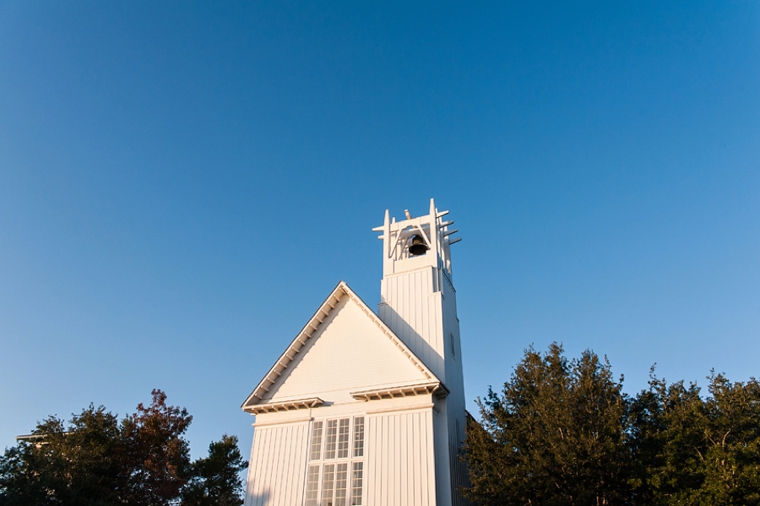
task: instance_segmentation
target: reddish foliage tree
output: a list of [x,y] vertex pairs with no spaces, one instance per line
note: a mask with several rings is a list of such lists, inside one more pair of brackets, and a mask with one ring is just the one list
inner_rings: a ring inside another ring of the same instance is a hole
[[179,495],[180,491],[189,478],[190,468],[189,448],[188,443],[183,437],[192,420],[186,409],[166,405],[166,393],[154,388],[151,403],[147,408],[140,402],[136,412],[122,422],[122,433],[124,444],[122,457],[126,468],[132,470],[127,480],[126,489],[128,495],[125,502],[132,504],[140,504],[148,506],[165,504]]

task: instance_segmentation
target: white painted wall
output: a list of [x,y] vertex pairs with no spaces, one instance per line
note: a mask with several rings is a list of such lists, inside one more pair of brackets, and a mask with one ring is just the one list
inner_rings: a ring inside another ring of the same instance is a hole
[[257,427],[254,432],[254,437],[248,474],[245,506],[290,506],[302,504],[307,454],[308,430],[309,425],[306,421],[297,423],[287,423],[282,425],[264,426]]
[[435,269],[428,266],[424,266],[419,270],[384,277],[381,283],[381,302],[378,309],[378,315],[394,332],[438,378],[445,381],[444,358],[443,321],[441,295],[434,285],[436,278]]
[[354,402],[349,392],[385,386],[416,383],[429,381],[415,365],[401,353],[397,347],[381,329],[367,317],[357,303],[347,297],[343,297],[282,375],[265,396],[265,401],[278,401],[308,397],[318,397],[332,403]]
[[257,415],[245,506],[302,505],[308,455],[307,448],[312,422],[316,420],[361,416],[365,417],[365,440],[363,504],[367,506],[435,506],[439,504],[440,492],[436,490],[436,459],[434,425],[434,408],[436,400],[432,394],[409,397],[338,404],[303,410]]
[[366,504],[378,506],[436,506],[436,502],[434,450],[432,408],[427,408],[422,410],[385,413],[368,416],[368,446]]

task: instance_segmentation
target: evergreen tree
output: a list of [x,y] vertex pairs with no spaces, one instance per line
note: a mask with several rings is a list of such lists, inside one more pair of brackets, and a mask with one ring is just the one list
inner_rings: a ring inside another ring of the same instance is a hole
[[482,424],[471,418],[468,422],[464,453],[469,468],[471,485],[466,491],[470,498],[481,505],[545,505],[628,504],[660,506],[760,506],[760,382],[753,378],[746,382],[731,382],[721,374],[710,375],[707,397],[695,383],[685,385],[683,381],[670,384],[652,375],[647,389],[628,399],[612,376],[609,364],[587,350],[578,360],[567,361],[560,345],[553,344],[543,356],[529,348],[500,394],[490,389],[484,400],[478,400]]
[[471,486],[465,491],[470,498],[482,505],[602,505],[627,503],[630,493],[627,480],[629,462],[626,441],[628,431],[627,402],[621,390],[621,382],[614,381],[609,364],[590,351],[584,352],[580,359],[569,361],[564,357],[562,347],[555,342],[543,356],[532,349],[528,350],[499,395],[490,388],[484,400],[478,400],[482,423],[471,420],[468,425],[464,450],[470,473]]
[[243,459],[238,448],[238,440],[236,436],[224,435],[220,441],[211,443],[209,447],[209,456],[195,461],[192,465],[192,479],[185,487],[182,494],[182,506],[237,506],[243,504],[242,487],[240,472],[248,467],[248,463]]
[[709,379],[709,396],[703,399],[695,383],[685,387],[682,381],[670,385],[652,375],[649,387],[634,399],[631,409],[634,429],[632,435],[633,461],[636,467],[632,483],[639,503],[661,506],[676,505],[760,505],[760,385],[755,378],[746,383],[731,383],[722,375],[712,375]]

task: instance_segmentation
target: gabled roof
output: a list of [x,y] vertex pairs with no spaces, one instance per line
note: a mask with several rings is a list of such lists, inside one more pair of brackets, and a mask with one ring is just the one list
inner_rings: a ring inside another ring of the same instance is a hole
[[[440,381],[433,373],[406,345],[348,286],[345,282],[341,281],[299,333],[241,406],[243,410],[253,413],[271,411],[262,404],[270,404],[264,400],[267,393],[298,355],[323,322],[331,313],[343,298],[347,297],[358,305],[362,311],[423,375],[427,385],[435,384],[437,388],[442,386]],[[310,397],[302,402],[294,401],[286,409],[297,409],[303,406],[321,404]]]

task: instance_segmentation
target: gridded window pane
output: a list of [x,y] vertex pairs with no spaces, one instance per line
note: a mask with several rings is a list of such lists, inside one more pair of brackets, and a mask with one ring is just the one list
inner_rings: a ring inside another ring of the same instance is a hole
[[349,428],[350,420],[349,418],[339,419],[338,440],[338,458],[347,458],[349,450]]
[[322,486],[322,499],[321,506],[334,506],[333,497],[335,474],[335,464],[326,464],[324,466]]
[[363,471],[363,462],[355,462],[352,467],[351,498],[351,505],[353,506],[362,505],[362,493]]
[[310,453],[310,460],[319,460],[320,456],[322,440],[322,434],[323,424],[322,420],[317,422],[314,422],[313,426],[311,442]]
[[326,437],[325,452],[325,459],[334,459],[336,450],[337,428],[337,420],[328,420],[327,425]]
[[312,425],[311,438],[309,444],[309,463],[304,497],[306,506],[350,506],[362,505],[363,497],[363,462],[357,461],[364,457],[365,416],[316,421]]
[[308,472],[306,494],[306,500],[305,502],[306,506],[317,506],[319,478],[319,465],[309,465]]
[[348,464],[346,463],[337,465],[336,479],[335,484],[335,506],[346,506],[347,490],[347,470]]
[[364,438],[364,417],[355,417],[354,420],[354,446],[353,457],[359,457],[363,456]]

